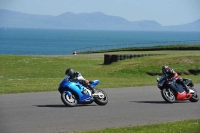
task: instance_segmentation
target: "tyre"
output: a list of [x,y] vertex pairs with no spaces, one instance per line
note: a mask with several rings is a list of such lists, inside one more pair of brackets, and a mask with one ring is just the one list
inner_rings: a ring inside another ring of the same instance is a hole
[[190,102],[197,102],[199,99],[197,91],[193,88],[190,88],[194,91],[196,92],[194,93],[192,98],[189,99]]
[[105,54],[104,57],[104,64],[108,64],[112,63],[111,57],[113,56],[111,55]]
[[114,62],[118,62],[120,59],[120,55],[113,55],[112,60]]
[[61,99],[64,104],[69,107],[73,107],[77,105],[77,101],[76,97],[72,94],[71,96],[67,95],[67,93],[63,92],[61,94]]
[[98,91],[97,89],[95,93],[99,94],[99,96],[95,97],[95,98],[94,102],[99,105],[106,105],[108,102],[108,97],[106,93],[102,90],[98,89]]
[[162,91],[161,89],[161,94],[164,100],[169,103],[174,103],[176,99],[174,94],[173,91],[172,92],[170,88],[166,89],[165,87]]

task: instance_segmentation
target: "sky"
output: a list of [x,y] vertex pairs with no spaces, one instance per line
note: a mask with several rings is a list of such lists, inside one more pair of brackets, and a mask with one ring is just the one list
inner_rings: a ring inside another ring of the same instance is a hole
[[0,9],[5,9],[13,11],[18,11],[24,13],[44,15],[51,15],[56,16],[66,12],[71,12],[76,14],[81,13],[86,13],[101,12],[108,15],[117,16],[127,19],[129,21],[153,20],[154,20],[164,26],[175,25],[186,24],[200,19],[200,0],[0,0]]

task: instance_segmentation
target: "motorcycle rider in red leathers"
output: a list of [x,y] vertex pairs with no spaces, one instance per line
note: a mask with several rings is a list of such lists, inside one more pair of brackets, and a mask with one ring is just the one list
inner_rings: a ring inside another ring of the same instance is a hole
[[167,66],[163,66],[162,69],[162,77],[165,77],[169,79],[175,79],[177,83],[181,84],[184,88],[187,94],[190,90],[189,87],[184,83],[182,78],[179,76],[178,75],[174,70]]

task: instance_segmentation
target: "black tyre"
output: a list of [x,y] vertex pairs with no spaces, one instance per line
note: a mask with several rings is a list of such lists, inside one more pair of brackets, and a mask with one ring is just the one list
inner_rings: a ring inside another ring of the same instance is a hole
[[199,97],[197,92],[194,88],[190,88],[194,91],[196,92],[192,95],[194,96],[188,100],[191,102],[197,102],[199,99]]
[[61,97],[62,102],[67,106],[72,107],[76,106],[77,104],[77,100],[75,96],[73,95],[69,96],[64,92],[62,92]]
[[165,89],[161,90],[161,94],[164,100],[169,103],[174,103],[176,99],[174,94],[172,90],[169,88],[168,89],[164,88]]
[[106,105],[108,102],[108,97],[106,93],[102,90],[98,89],[98,91],[97,89],[95,93],[98,93],[100,96],[95,97],[95,98],[94,102],[99,105]]

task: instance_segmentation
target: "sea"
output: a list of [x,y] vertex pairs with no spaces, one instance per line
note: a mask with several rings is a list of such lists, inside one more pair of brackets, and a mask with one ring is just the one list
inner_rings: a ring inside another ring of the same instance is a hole
[[56,29],[31,29],[9,28],[0,28],[0,54],[21,55],[66,55],[70,54],[74,51],[85,48],[90,48],[100,46],[112,45],[127,44],[136,44],[140,45],[140,43],[151,42],[179,41],[194,40],[200,40],[200,32],[185,32],[163,31],[120,31],[86,30],[78,30]]

